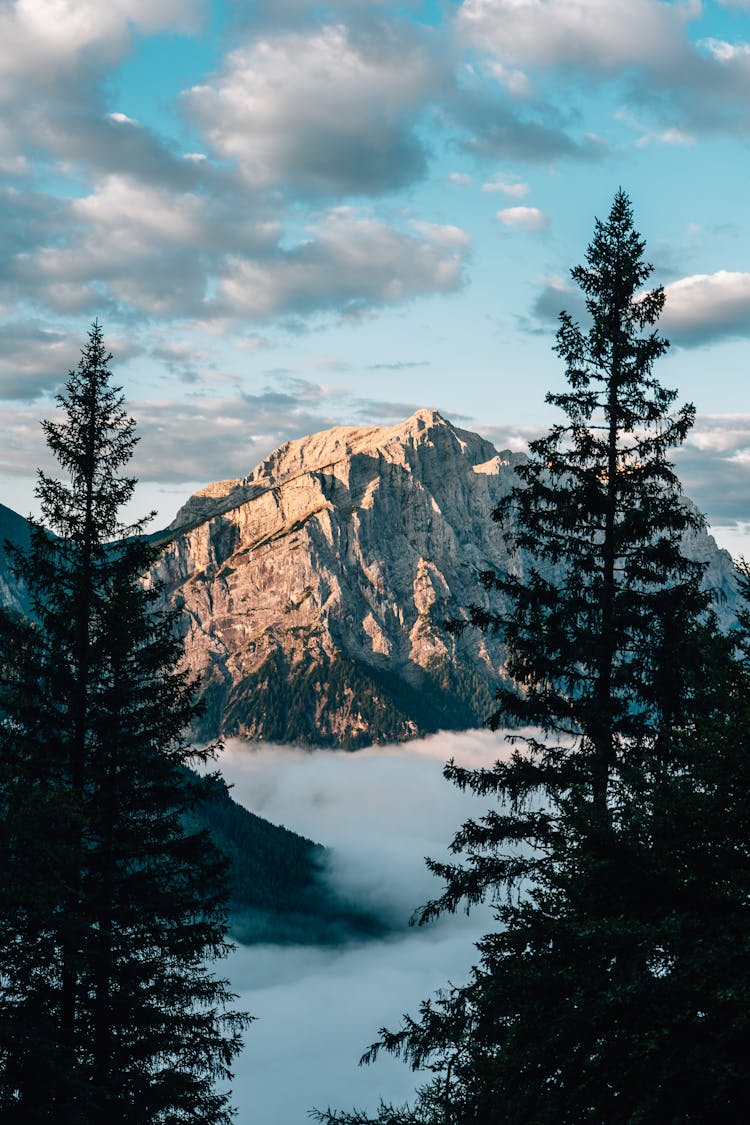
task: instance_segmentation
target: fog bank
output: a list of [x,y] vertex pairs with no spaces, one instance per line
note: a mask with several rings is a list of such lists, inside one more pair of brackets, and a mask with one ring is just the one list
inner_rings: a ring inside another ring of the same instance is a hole
[[253,811],[330,847],[330,879],[337,892],[377,911],[398,929],[386,940],[329,948],[267,945],[237,948],[226,968],[244,1008],[259,1018],[247,1034],[245,1051],[237,1063],[234,1087],[239,1125],[304,1125],[310,1107],[375,1108],[380,1096],[397,1103],[408,1099],[421,1079],[395,1058],[385,1057],[372,1066],[361,1068],[356,1063],[382,1026],[398,1027],[402,1012],[416,1013],[420,1001],[451,981],[465,982],[477,955],[473,942],[492,925],[488,909],[444,918],[426,927],[408,927],[413,911],[440,892],[440,883],[425,870],[424,857],[443,858],[453,833],[468,816],[480,816],[488,801],[459,791],[442,777],[442,766],[450,756],[470,767],[488,765],[509,751],[500,736],[486,731],[443,733],[402,746],[371,748],[352,753],[230,742],[220,764],[234,798]]

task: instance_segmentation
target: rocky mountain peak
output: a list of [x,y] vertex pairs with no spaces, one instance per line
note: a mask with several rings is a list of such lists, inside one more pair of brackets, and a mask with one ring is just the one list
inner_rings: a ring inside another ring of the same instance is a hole
[[478,574],[507,562],[507,549],[491,511],[514,479],[513,467],[523,455],[498,452],[487,439],[455,426],[434,409],[424,407],[396,426],[337,427],[283,444],[245,477],[213,483],[189,499],[167,532],[170,540],[155,573],[169,600],[183,608],[187,659],[203,675],[209,706],[208,730],[266,738],[352,745],[362,741],[402,738],[437,727],[474,725],[489,708],[501,658],[500,642],[491,638],[451,638],[444,621],[470,603],[488,600]]
[[433,408],[421,408],[403,422],[391,427],[366,426],[354,427],[339,426],[284,443],[244,477],[212,483],[193,495],[180,509],[169,528],[176,529],[212,518],[259,496],[263,490],[281,486],[307,473],[330,471],[339,463],[356,455],[381,458],[391,463],[408,464],[411,453],[422,447],[430,447],[452,456],[458,453],[471,465],[487,464],[498,454],[492,444],[475,433],[457,428]]

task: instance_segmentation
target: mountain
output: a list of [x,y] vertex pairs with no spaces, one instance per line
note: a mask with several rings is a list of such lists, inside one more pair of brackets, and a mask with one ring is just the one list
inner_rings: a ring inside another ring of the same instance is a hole
[[224,734],[273,741],[353,747],[374,741],[401,740],[441,728],[477,726],[489,709],[502,653],[498,638],[469,635],[456,641],[446,633],[444,619],[469,603],[487,601],[478,577],[482,570],[509,562],[503,535],[491,518],[492,508],[512,483],[519,455],[498,451],[484,438],[452,426],[433,410],[422,410],[394,428],[335,428],[282,446],[245,478],[215,483],[190,498],[166,533],[165,549],[152,577],[163,585],[165,599],[182,608],[186,659],[202,676],[207,713],[200,735]]
[[[481,436],[454,426],[434,410],[423,409],[396,427],[335,428],[283,445],[246,477],[212,484],[189,499],[163,534],[164,551],[151,577],[163,585],[164,600],[181,608],[186,660],[202,676],[206,713],[199,734],[204,737],[221,733],[247,738],[353,748],[367,743],[406,739],[439,729],[460,729],[481,724],[490,709],[503,658],[501,638],[469,631],[458,639],[446,632],[445,621],[471,604],[492,604],[478,577],[487,569],[524,568],[524,558],[510,559],[501,527],[491,519],[492,509],[513,484],[521,454],[498,450]],[[686,539],[685,551],[708,562],[706,581],[722,593],[727,620],[735,597],[731,559],[705,532]]]
[[[478,576],[485,570],[526,566],[523,556],[510,558],[501,527],[491,519],[492,509],[514,483],[523,454],[497,450],[488,440],[451,424],[436,411],[425,408],[395,427],[338,427],[282,445],[246,477],[213,483],[189,498],[168,528],[154,536],[165,548],[149,579],[161,583],[163,602],[179,607],[187,662],[201,677],[206,713],[196,734],[203,739],[220,734],[267,741],[352,748],[369,743],[402,740],[440,729],[461,729],[481,724],[490,710],[504,656],[501,637],[469,631],[457,639],[446,631],[445,621],[472,603],[494,607]],[[735,595],[731,557],[705,532],[685,537],[685,552],[708,563],[705,582],[719,592],[724,623],[732,622]],[[26,520],[0,506],[0,533],[20,543],[29,535]],[[22,609],[23,593],[9,573],[0,550],[0,599]]]

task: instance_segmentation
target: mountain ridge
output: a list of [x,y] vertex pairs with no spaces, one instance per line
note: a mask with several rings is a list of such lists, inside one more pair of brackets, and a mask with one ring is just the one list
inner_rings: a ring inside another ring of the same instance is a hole
[[[418,433],[436,422],[447,424],[456,435],[482,444],[489,460],[499,454],[494,445],[478,435],[449,424],[435,408],[420,408],[404,422],[390,427],[367,426],[355,427],[334,427],[283,443],[244,477],[212,482],[192,495],[180,509],[166,530],[170,531],[221,514],[257,497],[269,489],[288,483],[305,473],[331,468],[352,455],[374,451],[393,442],[400,444],[404,437],[412,433]],[[296,471],[279,472],[276,467],[283,464],[285,460],[296,466]],[[311,463],[305,463],[305,453],[312,453]],[[260,485],[261,479],[269,483]]]

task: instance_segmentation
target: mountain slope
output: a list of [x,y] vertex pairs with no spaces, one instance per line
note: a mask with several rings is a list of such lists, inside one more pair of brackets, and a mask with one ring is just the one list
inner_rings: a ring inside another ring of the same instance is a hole
[[217,846],[229,859],[230,917],[232,937],[244,943],[263,942],[305,944],[327,944],[381,932],[386,928],[356,902],[342,902],[330,888],[325,873],[328,853],[326,848],[258,816],[233,800],[222,783],[213,799],[202,804],[188,820],[188,827],[193,829],[207,828]]
[[9,556],[4,546],[7,541],[23,549],[28,548],[30,537],[29,524],[26,519],[4,505],[0,503],[0,604],[19,612],[28,612],[28,599],[23,585],[18,582],[11,570]]

